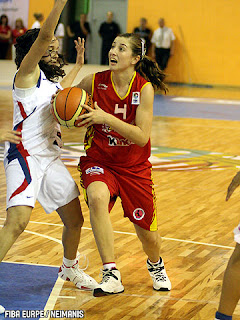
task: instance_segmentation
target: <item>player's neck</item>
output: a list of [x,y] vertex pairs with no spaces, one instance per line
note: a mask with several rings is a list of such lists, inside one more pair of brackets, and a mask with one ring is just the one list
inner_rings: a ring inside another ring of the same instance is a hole
[[113,72],[112,75],[112,79],[114,83],[115,87],[121,88],[124,87],[129,86],[135,73],[135,70],[130,70],[129,72],[123,71],[125,72]]

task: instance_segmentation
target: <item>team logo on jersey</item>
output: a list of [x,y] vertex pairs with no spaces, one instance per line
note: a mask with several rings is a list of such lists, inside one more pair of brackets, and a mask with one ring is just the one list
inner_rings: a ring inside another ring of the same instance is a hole
[[143,219],[145,215],[145,211],[141,208],[136,208],[133,212],[133,216],[135,219],[136,220],[141,220]]
[[101,175],[99,174],[104,174],[104,169],[98,166],[95,166],[91,167],[87,169],[86,168],[86,172],[85,170],[86,174],[95,175],[93,174]]
[[105,124],[103,124],[102,127],[102,131],[106,133],[108,133],[112,131],[111,127]]
[[106,90],[107,90],[108,86],[104,84],[100,83],[100,85],[99,83],[97,89]]
[[140,92],[133,92],[132,95],[132,104],[135,105],[139,105],[140,103]]

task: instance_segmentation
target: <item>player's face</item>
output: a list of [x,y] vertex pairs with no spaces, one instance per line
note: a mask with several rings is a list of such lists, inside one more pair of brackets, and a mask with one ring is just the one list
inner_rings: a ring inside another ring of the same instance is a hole
[[43,54],[42,60],[46,62],[46,63],[58,65],[58,58],[59,42],[56,37],[53,37],[53,38],[47,50],[44,55]]
[[109,62],[110,70],[119,70],[126,69],[135,65],[139,59],[137,55],[137,57],[132,55],[132,51],[130,41],[129,39],[122,37],[116,37],[109,52]]

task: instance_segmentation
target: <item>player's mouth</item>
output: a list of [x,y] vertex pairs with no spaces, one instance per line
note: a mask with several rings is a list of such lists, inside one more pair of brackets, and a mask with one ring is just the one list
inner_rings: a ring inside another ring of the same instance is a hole
[[110,58],[110,64],[112,65],[116,65],[117,64],[117,60],[113,58]]

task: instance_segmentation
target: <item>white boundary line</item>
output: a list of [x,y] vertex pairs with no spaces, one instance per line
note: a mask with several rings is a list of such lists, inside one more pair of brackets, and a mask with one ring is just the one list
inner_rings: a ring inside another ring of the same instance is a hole
[[[191,244],[195,244],[207,246],[220,248],[227,249],[234,249],[234,247],[230,246],[219,245],[215,244],[200,242],[189,240],[180,239],[174,238],[165,237],[161,237],[162,239],[171,241],[182,242]],[[37,235],[47,239],[52,240],[60,244],[62,244],[62,241],[49,236],[45,235],[35,232],[27,230],[24,230],[24,232]],[[40,224],[47,225],[58,226],[62,227],[64,225],[51,223],[41,222],[29,221],[29,223]],[[136,236],[136,233],[126,232],[118,231],[114,231],[114,233],[120,234],[124,234],[129,235]],[[83,229],[88,230],[92,230],[92,228],[84,227],[82,227]],[[0,218],[0,220],[5,220],[4,218]]]

